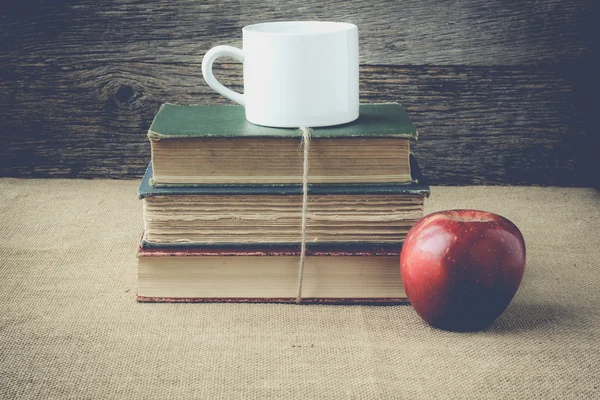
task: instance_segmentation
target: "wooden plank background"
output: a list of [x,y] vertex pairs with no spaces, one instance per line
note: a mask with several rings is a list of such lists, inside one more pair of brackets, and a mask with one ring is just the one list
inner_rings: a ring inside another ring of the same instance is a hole
[[[20,177],[139,178],[150,158],[146,131],[161,102],[204,104],[230,102],[207,87],[201,76],[201,58],[210,47],[223,43],[241,47],[241,27],[252,23],[275,20],[335,20],[356,23],[360,30],[361,102],[399,101],[407,108],[421,135],[414,151],[431,183],[446,185],[471,184],[503,184],[589,186],[598,183],[598,133],[591,128],[598,72],[591,59],[597,43],[594,27],[598,14],[592,0],[504,1],[463,0],[459,1],[408,0],[402,1],[204,1],[78,1],[51,2],[10,0],[0,7],[0,175]],[[226,84],[241,91],[241,65],[227,62],[218,65],[216,75]]]

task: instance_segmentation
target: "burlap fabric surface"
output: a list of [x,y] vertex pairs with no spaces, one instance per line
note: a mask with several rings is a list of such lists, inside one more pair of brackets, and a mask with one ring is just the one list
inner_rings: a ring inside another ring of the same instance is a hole
[[450,333],[430,328],[407,306],[382,307],[215,304],[137,304],[134,298],[136,287],[136,246],[142,230],[141,204],[136,198],[137,181],[0,180],[0,398],[138,398],[143,399],[240,398],[349,398],[366,399],[389,398],[598,398],[600,394],[600,194],[590,189],[481,187],[455,188],[434,187],[425,208],[427,212],[450,208],[475,208],[491,210],[512,219],[521,229],[527,242],[528,264],[522,285],[509,308],[489,330],[476,333]]

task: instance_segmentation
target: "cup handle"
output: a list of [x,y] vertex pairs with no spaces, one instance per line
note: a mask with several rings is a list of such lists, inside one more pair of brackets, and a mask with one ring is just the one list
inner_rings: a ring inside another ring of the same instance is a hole
[[243,63],[244,61],[244,54],[242,50],[231,46],[223,45],[222,45],[211,48],[205,55],[202,62],[202,73],[205,80],[210,87],[222,95],[244,106],[245,106],[245,99],[243,94],[234,91],[224,86],[214,77],[212,69],[215,60],[220,57],[231,57]]

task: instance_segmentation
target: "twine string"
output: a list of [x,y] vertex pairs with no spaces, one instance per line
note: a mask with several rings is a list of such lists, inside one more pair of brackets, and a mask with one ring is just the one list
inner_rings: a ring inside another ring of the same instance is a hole
[[300,304],[302,300],[302,291],[304,268],[306,256],[306,233],[307,217],[308,181],[309,157],[308,159],[311,136],[311,129],[307,127],[301,127],[299,128],[302,133],[302,139],[301,144],[303,147],[303,166],[302,189],[302,206],[301,229],[301,248],[298,269],[298,288],[297,292],[296,303]]

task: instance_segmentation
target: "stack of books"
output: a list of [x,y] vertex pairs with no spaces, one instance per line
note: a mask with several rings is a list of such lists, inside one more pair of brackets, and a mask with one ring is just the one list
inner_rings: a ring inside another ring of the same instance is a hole
[[[300,130],[263,127],[246,122],[243,106],[190,106],[165,104],[159,110],[149,130],[152,159],[139,188],[139,196],[143,203],[144,232],[138,251],[138,301],[206,302],[213,301],[249,302],[295,302],[298,285],[298,264],[301,240],[303,160]],[[304,303],[397,303],[407,300],[400,280],[399,253],[406,233],[423,215],[424,198],[430,194],[410,150],[410,141],[417,138],[417,132],[400,104],[361,104],[359,119],[349,124],[313,129],[309,148],[308,201],[306,220],[306,256],[303,275],[302,298]]]

